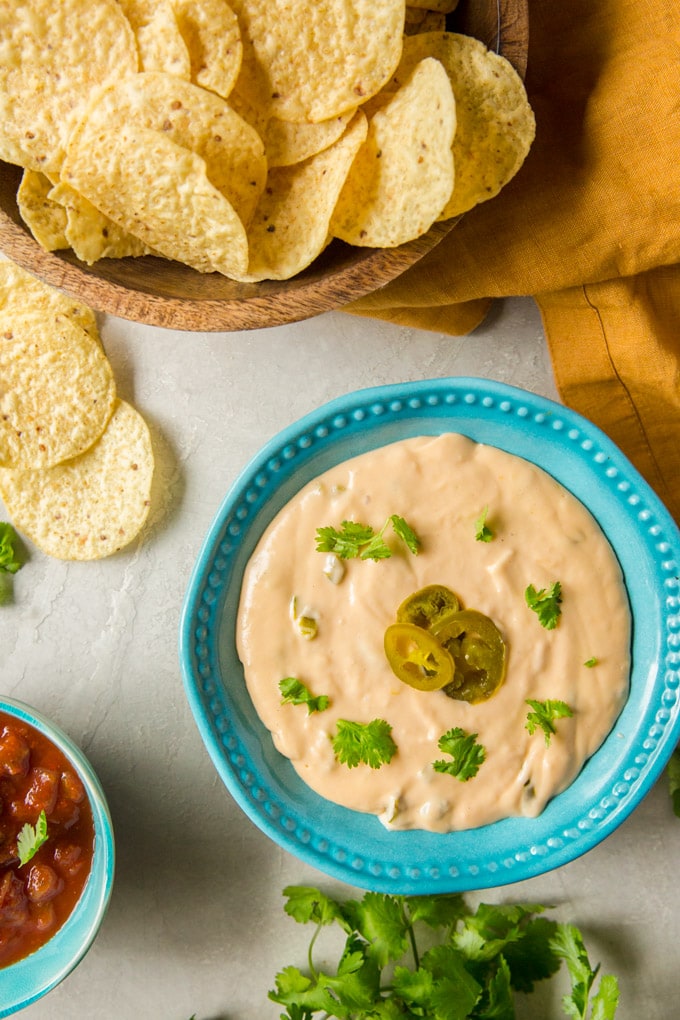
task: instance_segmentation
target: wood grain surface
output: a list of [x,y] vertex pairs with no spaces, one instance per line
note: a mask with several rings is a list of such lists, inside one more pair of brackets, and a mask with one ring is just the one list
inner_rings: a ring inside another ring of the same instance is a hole
[[[0,251],[42,279],[99,311],[152,325],[187,331],[229,331],[259,328],[297,321],[337,308],[391,281],[433,248],[455,225],[456,220],[434,224],[424,236],[393,249],[358,249],[335,240],[309,268],[291,280],[241,284],[217,274],[202,274],[180,264],[155,257],[104,259],[89,267],[79,262],[70,251],[46,252],[31,238],[18,213],[16,195],[22,169],[0,162]],[[521,75],[525,75],[528,46],[528,0],[462,0],[451,19],[450,29],[472,35],[507,58]]]

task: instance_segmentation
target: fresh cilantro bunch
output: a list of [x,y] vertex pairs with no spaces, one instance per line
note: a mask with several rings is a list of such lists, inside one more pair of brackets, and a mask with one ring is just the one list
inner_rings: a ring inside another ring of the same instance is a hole
[[[594,990],[599,967],[592,968],[579,929],[540,916],[545,908],[537,905],[480,905],[473,912],[460,894],[408,897],[369,892],[360,900],[336,901],[315,887],[291,886],[284,889],[286,912],[298,922],[316,926],[309,945],[307,972],[288,965],[277,976],[269,998],[285,1007],[280,1020],[311,1020],[316,1016],[346,1020],[469,1020],[515,1020],[514,993],[532,993],[537,982],[554,976],[565,960],[571,980],[571,992],[563,997],[563,1012],[574,1020],[613,1020],[618,1002],[618,983],[614,976],[603,976]],[[346,934],[344,948],[333,974],[317,969],[313,950],[322,927],[336,925]],[[425,933],[428,948],[421,952],[418,942]]]
[[377,560],[391,558],[392,552],[384,537],[384,533],[390,523],[395,533],[415,556],[419,553],[420,542],[414,531],[402,517],[392,514],[378,532],[368,525],[346,520],[342,522],[340,531],[331,526],[317,528],[316,536],[316,550],[322,552],[330,552],[342,559],[356,558]]

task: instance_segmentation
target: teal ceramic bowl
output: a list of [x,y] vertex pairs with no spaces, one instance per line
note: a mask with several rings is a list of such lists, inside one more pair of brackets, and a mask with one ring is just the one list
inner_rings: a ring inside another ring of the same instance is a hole
[[[601,842],[625,820],[657,781],[680,737],[680,532],[660,500],[611,440],[576,412],[530,392],[486,379],[457,377],[403,383],[352,392],[314,411],[275,436],[250,462],[228,492],[205,539],[188,587],[180,631],[180,654],[187,696],[201,736],[226,787],[251,820],[283,848],[316,868],[350,884],[381,892],[411,895],[458,892],[508,884],[533,877],[572,861]],[[611,733],[568,788],[554,798],[538,818],[511,817],[476,829],[442,834],[423,831],[387,831],[376,818],[325,801],[304,784],[291,765],[277,750],[250,702],[234,640],[242,574],[259,537],[279,509],[306,483],[335,464],[371,449],[412,436],[447,432],[458,432],[521,457],[541,467],[576,496],[598,520],[621,565],[633,621],[630,695]]]
[[85,788],[91,806],[94,824],[95,841],[91,872],[79,899],[68,919],[47,943],[23,959],[0,970],[0,1018],[7,1017],[28,1006],[49,992],[73,971],[89,949],[100,927],[110,900],[114,875],[114,840],[111,819],[105,796],[99,781],[90,764],[81,751],[61,729],[34,709],[20,702],[2,697],[0,701],[0,711],[30,725],[54,744],[73,765]]

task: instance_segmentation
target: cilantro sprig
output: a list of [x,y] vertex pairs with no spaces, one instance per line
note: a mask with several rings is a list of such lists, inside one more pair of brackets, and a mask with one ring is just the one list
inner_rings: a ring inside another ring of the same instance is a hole
[[39,849],[48,840],[47,822],[46,813],[42,809],[34,826],[27,822],[22,827],[17,836],[17,851],[20,866],[22,866],[32,859]]
[[538,729],[542,730],[544,734],[546,747],[550,744],[551,737],[556,733],[555,720],[573,716],[573,711],[564,701],[547,699],[543,701],[527,698],[526,702],[532,709],[527,715],[525,727],[531,736]]
[[374,769],[389,763],[397,751],[397,747],[391,735],[392,728],[385,720],[375,719],[366,724],[340,718],[337,722],[336,733],[331,739],[335,757],[340,763],[345,764],[351,769],[361,764],[365,764]]
[[18,557],[15,545],[17,538],[16,533],[12,525],[6,522],[0,522],[0,573],[5,573],[14,574],[21,568],[22,564]]
[[560,581],[556,581],[548,588],[538,590],[531,584],[525,589],[525,599],[527,606],[537,614],[540,623],[545,629],[552,630],[557,626],[561,612],[562,594]]
[[308,714],[324,711],[330,703],[327,695],[314,696],[306,685],[296,677],[285,677],[279,683],[279,687],[282,697],[282,703],[290,703],[296,706],[307,705]]
[[[574,925],[562,925],[542,915],[545,907],[529,904],[493,905],[482,903],[473,911],[460,894],[446,894],[411,897],[368,892],[359,900],[338,901],[312,886],[290,886],[284,889],[285,910],[297,923],[314,925],[305,971],[291,964],[278,972],[268,998],[284,1007],[281,1020],[312,1020],[316,1016],[355,1020],[418,1017],[434,1020],[509,1020],[516,1015],[516,993],[531,994],[538,982],[554,977],[566,961],[572,988],[563,1000],[564,1013],[576,1020],[613,1020],[618,1003],[618,984],[615,976],[604,975],[595,989],[598,967],[591,968],[580,931]],[[321,929],[334,927],[345,935],[337,967],[317,967],[314,952]],[[423,940],[429,947],[422,952]]]
[[489,507],[485,505],[475,522],[475,540],[487,543],[492,541],[494,537],[494,533],[487,523],[487,519],[489,511]]
[[441,736],[438,742],[438,746],[441,751],[451,757],[451,761],[443,760],[437,760],[432,764],[435,771],[452,775],[464,783],[475,776],[486,758],[486,751],[482,744],[476,743],[477,733],[470,734],[459,727],[454,727]]
[[388,517],[381,529],[377,532],[369,525],[347,520],[343,521],[339,530],[332,526],[321,527],[316,530],[316,550],[320,552],[330,552],[342,559],[356,558],[377,560],[391,558],[392,552],[384,537],[384,533],[390,525],[397,536],[404,542],[412,554],[417,555],[420,549],[420,541],[414,531],[403,518],[395,514]]

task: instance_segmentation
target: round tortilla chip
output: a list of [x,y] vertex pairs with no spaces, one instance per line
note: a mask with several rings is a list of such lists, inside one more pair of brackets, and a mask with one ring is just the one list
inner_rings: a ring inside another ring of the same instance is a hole
[[305,160],[329,147],[344,133],[355,112],[351,110],[330,120],[316,123],[297,123],[271,118],[266,126],[264,138],[267,160],[269,168],[280,166],[290,166]]
[[263,142],[259,135],[224,99],[212,92],[171,75],[158,72],[136,74],[100,91],[89,108],[81,131],[89,136],[95,135],[99,127],[107,131],[132,125],[159,132],[170,141],[196,154],[204,160],[208,180],[233,206],[243,223],[247,224],[265,184],[267,164]]
[[136,72],[138,68],[138,56],[133,32],[116,0],[34,0],[0,0],[0,159],[49,174],[58,171],[62,161],[66,139],[86,108],[91,91],[102,84]]
[[87,452],[74,459],[46,470],[22,471],[0,469],[0,494],[15,527],[48,555],[67,560],[93,560],[111,555],[130,543],[139,533],[148,517],[154,464],[153,451],[148,427],[139,413],[129,404],[119,400],[103,436]]
[[117,0],[121,7],[133,30],[138,47],[140,71],[163,71],[189,80],[191,72],[189,52],[180,31],[171,0]]
[[37,171],[24,170],[17,194],[17,204],[23,221],[29,228],[34,238],[45,251],[61,250],[70,246],[65,235],[67,223],[66,211],[56,203],[50,199],[49,194],[52,188],[52,182],[47,176]]
[[111,415],[116,397],[116,389],[112,369],[100,345],[72,319],[58,313],[47,319],[38,312],[6,314],[0,315],[0,466],[16,468],[45,468],[80,454],[91,446],[103,432]]
[[412,74],[392,97],[376,97],[382,101],[369,121],[367,138],[356,157],[341,193],[331,221],[333,235],[357,246],[394,247],[420,236],[429,229],[450,197],[454,184],[454,161],[451,147],[456,126],[456,105],[447,73],[438,60],[427,58],[418,64]]
[[182,262],[200,272],[220,272],[227,276],[246,272],[248,263],[248,244],[244,226],[233,206],[209,181],[205,161],[196,154],[176,144],[162,132],[129,123],[97,130],[82,122],[71,138],[63,168],[63,179],[113,221],[165,257]]
[[223,0],[201,0],[200,4],[192,0],[171,0],[179,28],[190,56],[190,76],[192,81],[204,88],[212,91],[225,98],[229,96],[237,79],[241,66],[243,50],[239,22],[232,8]]
[[277,167],[270,172],[265,190],[251,222],[249,234],[250,256],[248,274],[240,279],[250,282],[265,279],[288,279],[304,269],[326,246],[330,238],[329,226],[334,207],[354,159],[366,136],[367,122],[364,114],[358,110],[342,137],[328,148],[305,161],[290,167]]
[[252,105],[267,108],[271,114],[283,120],[319,122],[343,114],[379,91],[389,79],[398,63],[401,51],[405,13],[404,0],[355,0],[349,5],[346,0],[302,0],[294,4],[287,0],[233,0],[232,5],[239,19],[244,49],[241,73],[235,87]]
[[453,143],[456,181],[449,201],[439,217],[440,221],[461,214],[479,203],[495,197],[521,167],[535,137],[535,119],[521,78],[509,62],[472,37],[448,32],[435,32],[405,36],[402,57],[390,87],[401,84],[412,72],[415,65],[427,56],[440,60],[449,76],[456,100],[457,128]]
[[28,311],[42,315],[44,319],[57,315],[63,315],[75,322],[99,344],[100,340],[95,314],[93,310],[53,287],[46,284],[9,260],[0,261],[0,313],[11,315]]

